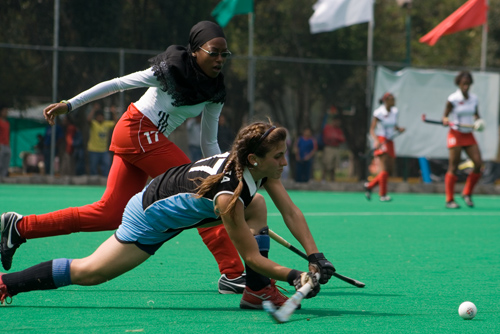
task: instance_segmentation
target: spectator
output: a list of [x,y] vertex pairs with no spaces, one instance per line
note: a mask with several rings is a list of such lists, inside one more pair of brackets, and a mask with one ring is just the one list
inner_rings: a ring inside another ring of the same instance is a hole
[[72,149],[73,149],[72,154],[75,164],[75,175],[79,176],[86,174],[85,152],[85,148],[83,136],[82,131],[77,127],[75,127],[75,131],[73,136]]
[[61,175],[73,175],[75,171],[75,161],[73,155],[73,143],[74,135],[76,131],[76,127],[73,123],[69,116],[65,116],[67,117],[62,117],[61,116],[64,130],[65,148],[61,158]]
[[7,120],[8,108],[4,106],[0,106],[0,178],[8,176],[8,170],[10,163],[11,156],[10,139],[10,125]]
[[345,142],[345,137],[340,125],[340,119],[334,116],[330,116],[329,121],[323,128],[322,133],[322,140],[324,145],[323,149],[322,170],[322,180],[335,181],[335,170],[339,167],[341,158],[341,150],[340,145]]
[[[43,167],[44,173],[49,173],[50,175],[51,169],[52,165],[52,171],[55,173],[57,169],[56,166],[55,161],[58,156],[60,151],[59,149],[64,142],[64,133],[62,128],[59,124],[55,124],[53,127],[49,125],[45,128],[45,134],[43,140],[43,146],[44,168]],[[51,151],[52,135],[52,131],[55,131],[55,149],[54,160],[51,165]]]
[[107,177],[110,169],[111,161],[108,148],[111,132],[117,121],[116,109],[110,109],[113,120],[105,120],[104,113],[99,103],[94,103],[90,112],[86,119],[90,122],[89,138],[87,148],[89,156],[90,171],[90,175],[97,175],[100,168],[100,175]]
[[316,139],[312,136],[312,132],[310,128],[305,128],[303,131],[301,136],[297,139],[295,143],[294,148],[296,159],[296,169],[295,182],[308,182],[311,176],[312,172],[313,158],[317,150],[317,143]]
[[202,159],[203,155],[201,148],[201,114],[196,117],[188,119],[186,122],[188,137],[189,153],[191,161],[196,161]]
[[226,152],[231,150],[231,146],[235,136],[224,115],[222,113],[219,117],[218,130],[218,140],[221,151],[222,152]]

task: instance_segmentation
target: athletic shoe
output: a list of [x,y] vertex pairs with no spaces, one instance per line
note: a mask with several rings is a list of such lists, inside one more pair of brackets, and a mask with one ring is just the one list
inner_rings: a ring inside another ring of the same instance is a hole
[[246,275],[244,272],[242,275],[236,278],[232,279],[226,278],[228,277],[224,274],[221,276],[218,282],[218,290],[220,294],[242,294],[245,288],[246,282]]
[[[251,290],[249,287],[245,287],[242,298],[240,302],[240,309],[263,309],[262,304],[263,301],[271,301],[277,309],[282,306],[288,299],[282,292],[278,290],[275,279],[271,279],[271,284],[260,290],[256,291]],[[300,309],[300,304],[299,306],[297,309]]]
[[1,233],[0,250],[2,266],[3,266],[5,270],[10,270],[12,263],[12,259],[16,250],[22,243],[26,242],[26,239],[22,238],[18,232],[16,224],[23,216],[18,214],[14,212],[9,212],[2,214],[1,218],[0,233]]
[[12,300],[12,296],[10,294],[7,289],[7,286],[3,284],[2,278],[2,274],[0,274],[0,303],[1,305],[6,304],[10,304]]
[[384,196],[380,196],[380,201],[383,202],[388,202],[392,200],[392,198],[390,196],[386,195]]
[[363,187],[365,191],[365,196],[367,200],[371,200],[371,197],[372,189],[368,188],[369,184],[370,183],[366,182],[363,185]]
[[473,206],[474,208],[474,204],[473,203],[470,195],[462,195],[462,197],[464,201],[467,206],[472,208]]
[[458,209],[461,207],[453,200],[450,201],[446,203],[446,208],[453,209]]

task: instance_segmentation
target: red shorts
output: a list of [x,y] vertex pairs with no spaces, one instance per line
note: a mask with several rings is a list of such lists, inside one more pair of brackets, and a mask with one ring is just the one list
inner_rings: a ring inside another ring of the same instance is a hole
[[457,147],[465,147],[474,145],[478,145],[474,137],[472,132],[470,133],[463,133],[459,131],[452,129],[450,129],[448,133],[447,140],[447,146],[448,148]]
[[149,152],[170,143],[166,136],[159,132],[157,127],[132,104],[131,103],[126,112],[125,112],[117,123],[114,129],[111,141],[110,150],[116,153],[129,154]]
[[397,157],[396,156],[395,154],[394,143],[392,140],[388,140],[384,137],[380,136],[377,136],[379,143],[381,143],[380,147],[374,151],[374,156],[378,156],[383,154],[387,154],[393,158]]

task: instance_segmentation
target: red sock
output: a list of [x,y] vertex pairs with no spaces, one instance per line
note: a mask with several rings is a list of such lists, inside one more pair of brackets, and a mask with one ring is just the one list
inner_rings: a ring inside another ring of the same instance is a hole
[[454,190],[455,184],[458,178],[457,176],[451,173],[447,172],[445,176],[445,186],[446,202],[448,202],[454,200]]
[[479,180],[481,176],[481,173],[477,173],[471,172],[468,176],[466,180],[466,182],[462,194],[465,195],[469,196],[472,195],[473,189]]
[[78,232],[79,220],[78,208],[68,208],[62,210],[40,215],[32,215],[24,216],[17,224],[17,228],[21,237],[28,239],[67,234]]
[[386,196],[387,192],[387,188],[388,174],[389,176],[388,172],[384,171],[383,171],[378,175],[380,175],[379,186],[379,196]]
[[244,267],[237,251],[230,239],[223,225],[213,226],[215,227],[202,228],[198,228],[198,232],[209,250],[210,250],[218,264],[220,273],[225,274],[230,279],[239,277],[244,271]]

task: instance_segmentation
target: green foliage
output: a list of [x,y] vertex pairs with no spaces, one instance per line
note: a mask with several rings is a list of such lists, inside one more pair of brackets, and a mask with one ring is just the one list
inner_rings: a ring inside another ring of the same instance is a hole
[[[365,150],[365,135],[370,112],[367,97],[367,56],[368,24],[364,23],[320,34],[310,34],[308,21],[312,14],[315,1],[270,0],[255,2],[254,33],[254,53],[256,64],[255,118],[271,116],[274,120],[288,127],[293,135],[306,125],[319,132],[326,112],[332,104],[342,109],[357,110],[353,116],[345,116],[343,122],[352,150],[356,152]],[[60,0],[60,46],[98,48],[99,52],[59,52],[58,99],[71,97],[101,81],[120,76],[120,63],[116,49],[143,50],[144,53],[125,52],[125,74],[148,67],[147,58],[173,44],[187,45],[189,31],[192,25],[201,20],[213,20],[210,14],[219,1],[215,0],[187,2],[134,0]],[[433,48],[417,41],[463,4],[465,0],[415,0],[411,9],[400,8],[395,0],[377,0],[375,4],[375,22],[373,44],[373,60],[376,65],[382,64],[398,71],[410,62],[412,66],[457,69],[462,68],[477,69],[480,63],[481,43],[481,27],[442,37]],[[5,44],[49,46],[53,44],[54,0],[2,0],[0,4],[0,44],[0,60],[4,67],[0,73],[0,102],[15,107],[23,107],[34,101],[52,102],[52,54],[50,50],[27,50],[6,48]],[[247,117],[249,105],[247,100],[249,35],[248,15],[236,15],[225,28],[229,49],[235,54],[224,70],[228,92],[225,112],[236,129]],[[499,67],[500,5],[490,0],[488,51],[487,62],[490,68]],[[135,101],[143,92],[137,91],[126,92],[126,103]],[[410,54],[407,49],[407,36],[411,42]]]

